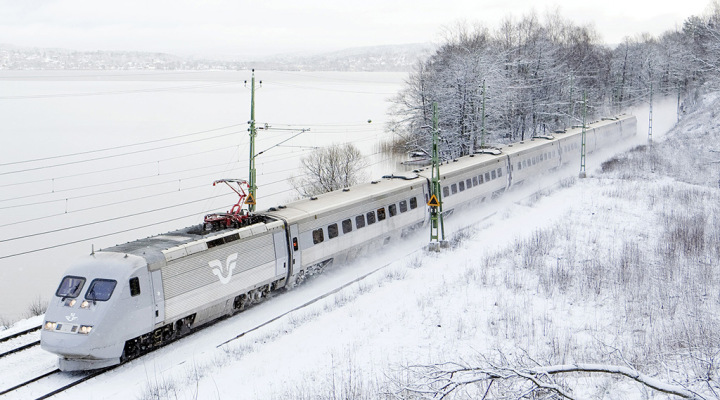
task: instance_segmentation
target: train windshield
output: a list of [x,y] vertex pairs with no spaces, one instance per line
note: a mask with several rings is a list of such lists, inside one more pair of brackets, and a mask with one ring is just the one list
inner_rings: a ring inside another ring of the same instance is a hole
[[113,292],[116,285],[116,280],[100,279],[94,279],[91,283],[85,295],[85,299],[89,300],[98,301],[107,301],[111,296]]
[[78,297],[83,287],[85,282],[85,278],[73,276],[65,276],[62,281],[56,292],[56,296],[66,298],[73,298]]

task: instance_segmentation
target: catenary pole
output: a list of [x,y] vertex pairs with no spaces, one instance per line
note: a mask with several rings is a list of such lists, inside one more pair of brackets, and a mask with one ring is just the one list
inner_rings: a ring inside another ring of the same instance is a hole
[[255,138],[257,134],[255,116],[255,74],[254,69],[252,69],[251,88],[251,106],[250,117],[249,140],[249,190],[252,201],[248,205],[249,212],[255,211],[257,196],[256,173],[255,164]]
[[583,116],[582,123],[581,146],[581,161],[579,177],[584,179],[586,176],[586,132],[587,124],[586,126],[587,108],[587,96],[585,91],[583,94]]
[[442,211],[442,197],[440,183],[440,164],[438,147],[439,137],[438,121],[437,102],[433,102],[432,151],[432,162],[431,197],[427,204],[430,208],[430,229],[431,227],[429,249],[436,251],[445,244],[444,225]]

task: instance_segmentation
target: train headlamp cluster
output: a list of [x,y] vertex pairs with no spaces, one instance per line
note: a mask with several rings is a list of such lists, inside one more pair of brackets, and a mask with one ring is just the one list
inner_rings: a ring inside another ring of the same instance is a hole
[[46,321],[44,325],[43,324],[43,329],[49,331],[61,331],[65,333],[76,333],[86,335],[90,333],[93,329],[93,326],[85,325],[80,325],[79,327],[76,325],[68,325],[71,327],[68,332],[68,328],[62,329],[63,325],[56,322],[50,321]]
[[90,304],[90,302],[86,300],[85,300],[81,303],[80,308],[86,309],[89,308]]

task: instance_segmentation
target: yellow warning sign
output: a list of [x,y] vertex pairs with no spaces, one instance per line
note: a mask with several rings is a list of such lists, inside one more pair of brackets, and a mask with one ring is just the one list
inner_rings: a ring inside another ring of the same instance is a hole
[[436,196],[433,194],[427,204],[428,206],[435,207],[439,207],[440,205],[438,200]]
[[255,198],[254,198],[252,193],[249,193],[246,198],[245,200],[245,204],[250,205],[256,205],[256,203]]

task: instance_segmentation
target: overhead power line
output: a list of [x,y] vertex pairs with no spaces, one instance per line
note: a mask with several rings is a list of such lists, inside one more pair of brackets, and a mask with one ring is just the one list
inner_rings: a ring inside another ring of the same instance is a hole
[[115,150],[131,147],[161,142],[164,141],[178,139],[186,137],[193,136],[225,129],[234,128],[243,124],[234,124],[232,125],[185,134],[170,137],[135,143],[104,148],[73,153],[59,155],[40,158],[17,161],[2,163],[0,163],[0,167],[4,166],[22,164],[33,162],[51,160],[60,158],[84,155],[100,152]]
[[94,221],[73,226],[60,228],[41,232],[18,236],[6,239],[1,239],[0,243],[8,242],[53,233],[61,232],[69,230],[118,220],[156,212],[200,202],[226,196],[233,193],[225,193],[223,194],[209,197],[185,202],[168,206],[161,207],[130,214],[123,215],[102,220]]
[[[158,225],[191,217],[196,217],[197,213],[174,218],[166,220],[135,227],[109,233],[76,240],[36,249],[0,256],[0,260],[33,253],[79,243],[90,240],[111,236],[136,230]],[[203,214],[209,213],[217,209],[212,209],[201,212]]]
[[104,160],[110,158],[115,158],[133,154],[137,154],[162,149],[180,146],[203,141],[211,140],[237,134],[240,133],[237,131],[215,136],[208,138],[198,139],[191,141],[157,147],[149,149],[145,149],[122,153],[87,159],[67,162],[56,164],[23,169],[5,172],[0,173],[0,176],[43,169],[78,164],[93,161]]
[[[146,184],[110,190],[103,192],[92,193],[84,195],[80,195],[73,197],[49,200],[31,203],[26,203],[18,205],[0,207],[0,210],[14,208],[58,202],[67,201],[73,199],[83,198],[121,192],[125,192],[130,190],[162,185],[162,184],[177,183],[185,180],[189,180],[207,176],[216,175],[219,173],[217,172],[210,173],[186,177],[178,179],[168,180]],[[124,180],[95,185],[93,186],[103,186],[118,183],[126,182],[143,179],[147,179],[149,177],[141,177],[139,178],[132,178]],[[5,199],[0,201],[7,201],[16,200],[44,195],[48,193],[44,193],[17,197],[10,199]],[[78,190],[76,188],[66,190]],[[59,191],[53,192],[58,194]]]
[[[89,207],[81,208],[53,214],[45,215],[23,220],[7,223],[0,225],[0,229],[7,226],[18,225],[30,222],[41,220],[46,220],[49,218],[61,216],[70,214],[80,212],[128,203],[135,201],[148,199],[167,195],[171,194],[175,194],[179,192],[193,190],[201,188],[206,188],[208,184],[202,184],[188,187],[177,190],[177,189],[160,193],[138,197],[133,198],[110,203],[106,203]],[[55,202],[65,201],[69,199],[61,199],[52,201]]]
[[[158,160],[150,161],[110,168],[60,176],[44,178],[35,180],[28,180],[20,182],[16,182],[0,185],[0,188],[3,187],[17,186],[43,182],[52,181],[58,181],[58,180],[113,171],[147,165],[157,165],[162,162],[197,156],[197,155],[215,152],[229,149],[229,147],[223,147],[186,155],[171,157]],[[152,176],[166,175],[176,173],[218,166],[228,164],[226,163],[221,163],[187,170],[175,171],[158,174]],[[81,188],[95,187],[97,185],[90,185]],[[231,160],[232,163],[238,162],[238,160]],[[42,193],[43,195],[49,193]],[[54,193],[54,190],[50,193]],[[5,200],[0,200],[1,202]]]

